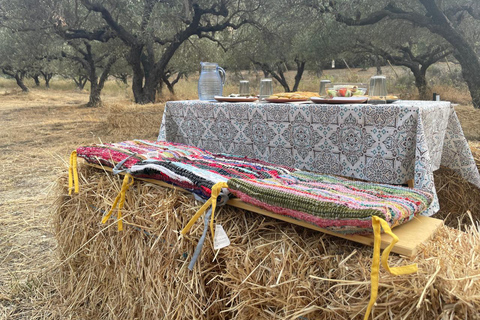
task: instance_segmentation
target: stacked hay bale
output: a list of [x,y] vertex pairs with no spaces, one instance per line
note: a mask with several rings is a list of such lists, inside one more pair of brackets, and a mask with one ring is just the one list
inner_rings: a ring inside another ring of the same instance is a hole
[[[480,221],[480,189],[460,177],[450,169],[446,168],[442,168],[434,173],[435,177],[435,184],[440,204],[440,210],[434,217],[444,220],[446,225],[465,230],[465,228]],[[478,168],[480,169],[480,142],[470,142],[469,144]]]
[[[367,247],[231,207],[223,207],[216,216],[230,238],[231,246],[214,252],[209,237],[193,271],[189,271],[187,267],[203,229],[203,221],[199,221],[185,238],[178,234],[201,204],[187,194],[144,182],[136,182],[128,192],[123,215],[128,224],[122,232],[117,232],[117,226],[113,219],[103,226],[100,222],[103,212],[108,211],[120,189],[121,178],[84,166],[80,170],[80,193],[69,198],[64,187],[56,216],[56,230],[62,267],[59,282],[65,308],[72,317],[104,319],[355,319],[363,317],[370,295],[370,269],[372,248]],[[379,295],[373,314],[379,319],[420,319],[451,318],[476,319],[480,304],[479,233],[472,227],[466,232],[445,227],[412,259],[420,265],[418,274],[396,277],[381,271]],[[389,261],[392,266],[410,263],[404,258],[393,254]]]

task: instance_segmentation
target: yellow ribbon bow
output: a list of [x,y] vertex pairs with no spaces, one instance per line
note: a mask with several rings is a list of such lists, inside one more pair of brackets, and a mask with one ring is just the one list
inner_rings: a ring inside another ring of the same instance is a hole
[[210,220],[210,226],[212,237],[212,241],[214,237],[214,226],[213,228],[214,220],[214,215],[217,203],[217,199],[221,192],[221,188],[228,188],[227,182],[217,182],[212,188],[211,196],[204,204],[196,213],[187,224],[181,232],[182,235],[185,235],[202,214],[207,210],[210,205],[212,206],[212,212]]
[[69,173],[69,195],[73,194],[72,193],[72,189],[74,188],[76,194],[77,193],[79,192],[78,176],[77,163],[77,152],[76,150],[71,152],[70,158]]
[[392,241],[384,250],[381,257],[382,266],[390,273],[394,275],[401,275],[415,273],[418,269],[417,264],[413,264],[399,267],[389,267],[388,260],[389,255],[392,249],[399,239],[392,231],[386,221],[376,216],[372,216],[372,225],[374,233],[374,252],[371,270],[371,297],[363,320],[367,320],[376,301],[378,293],[379,281],[380,254],[381,246],[381,226],[384,230],[384,232],[392,237]]
[[134,178],[129,174],[126,174],[123,180],[122,186],[120,192],[115,199],[111,209],[110,210],[107,214],[103,217],[102,222],[104,224],[106,223],[112,214],[118,203],[118,211],[117,215],[118,225],[118,231],[122,231],[123,229],[123,222],[122,217],[121,210],[124,206],[126,193],[130,186],[132,186],[134,182]]

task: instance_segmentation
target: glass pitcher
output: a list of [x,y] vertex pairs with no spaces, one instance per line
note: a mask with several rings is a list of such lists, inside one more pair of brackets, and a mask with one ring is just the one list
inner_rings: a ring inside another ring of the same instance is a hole
[[199,100],[214,100],[214,96],[221,96],[223,92],[223,87],[225,83],[226,77],[225,72],[223,68],[219,67],[217,63],[201,62],[201,71],[198,83],[198,90]]

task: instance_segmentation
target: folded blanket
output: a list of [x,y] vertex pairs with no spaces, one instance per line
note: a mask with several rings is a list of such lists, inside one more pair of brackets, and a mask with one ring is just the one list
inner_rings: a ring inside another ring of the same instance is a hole
[[130,157],[123,165],[124,168],[129,168],[134,164],[140,161],[151,158],[151,159],[164,160],[186,159],[189,157],[193,157],[201,155],[210,155],[211,153],[202,149],[177,143],[172,143],[161,141],[134,140],[115,143],[98,144],[77,148],[77,155],[83,158],[90,163],[104,165],[109,167],[113,167],[118,163],[130,156]]
[[410,220],[416,215],[428,208],[433,198],[429,193],[405,187],[348,180],[343,178],[299,171],[290,174],[270,179],[232,179],[227,182],[229,190],[243,201],[260,207],[272,212],[287,216],[313,224],[319,227],[342,233],[364,233],[372,231],[371,216],[377,216],[383,219],[392,227],[401,224]]
[[104,165],[112,168],[123,160],[122,168],[127,170],[134,176],[161,180],[195,193],[204,198],[209,198],[211,194],[211,187],[218,182],[225,182],[232,178],[245,179],[264,179],[271,178],[294,171],[295,169],[284,166],[274,165],[260,160],[226,154],[214,154],[202,149],[181,144],[158,141],[135,140],[116,143],[101,144],[77,148],[77,156],[83,158],[90,163]]

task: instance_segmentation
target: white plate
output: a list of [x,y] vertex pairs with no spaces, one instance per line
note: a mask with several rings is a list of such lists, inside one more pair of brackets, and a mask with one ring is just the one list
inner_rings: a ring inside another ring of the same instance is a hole
[[253,102],[257,100],[259,99],[256,97],[230,97],[218,96],[214,96],[214,99],[220,102]]
[[365,103],[368,99],[368,97],[362,96],[360,97],[335,97],[327,99],[328,98],[322,98],[314,97],[310,98],[310,100],[316,103],[322,104],[352,104]]

